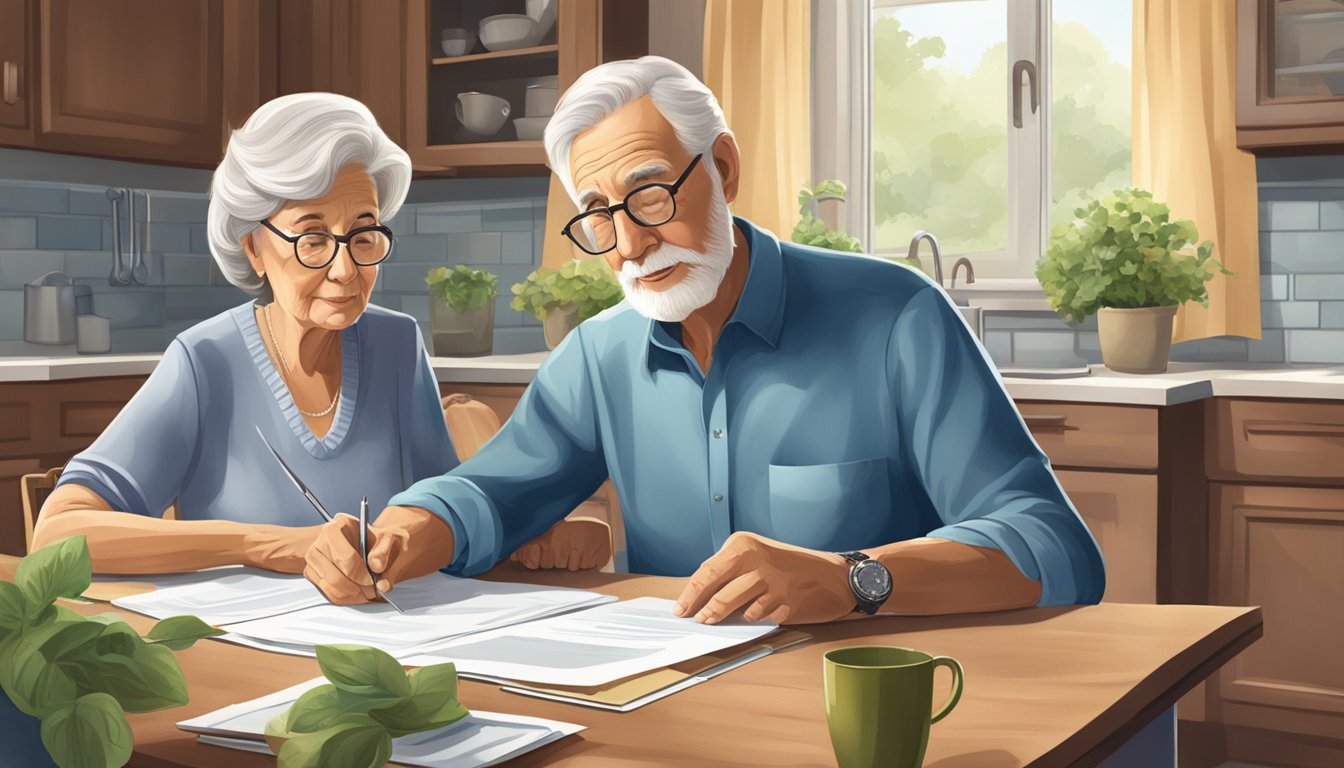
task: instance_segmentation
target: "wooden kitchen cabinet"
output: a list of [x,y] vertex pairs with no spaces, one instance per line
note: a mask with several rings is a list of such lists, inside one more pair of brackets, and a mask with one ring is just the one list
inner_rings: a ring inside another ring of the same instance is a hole
[[1211,480],[1211,603],[1260,606],[1264,617],[1264,637],[1224,667],[1207,685],[1206,713],[1229,760],[1322,768],[1344,765],[1344,659],[1338,651],[1344,644],[1344,402],[1330,401],[1216,398],[1208,403],[1206,472]]
[[1197,402],[1161,407],[1022,400],[1015,403],[1032,435],[1051,462],[1060,483],[1101,548],[1107,571],[1107,586],[1103,601],[1147,603],[1203,603],[1207,601],[1207,519],[1201,511],[1207,508],[1207,488],[1202,467],[1203,405]]
[[[452,175],[547,175],[545,151],[540,140],[518,140],[512,120],[524,116],[524,96],[527,85],[556,77],[562,93],[580,74],[602,62],[645,55],[648,45],[648,0],[558,0],[556,25],[536,47],[490,52],[478,40],[467,55],[447,58],[440,47],[442,29],[455,27],[477,31],[481,19],[495,14],[524,14],[525,0],[407,0],[405,48],[407,149],[417,173]],[[458,121],[454,107],[458,93],[477,91],[505,98],[510,103],[510,115],[496,135],[484,137],[469,133]]]
[[402,53],[406,22],[406,2],[402,0],[284,0],[279,6],[278,27],[281,33],[278,66],[279,94],[313,91],[334,92],[352,97],[367,105],[386,134],[400,146],[405,147],[405,100],[407,93],[404,62]]
[[0,554],[25,555],[24,523],[19,481],[22,475],[62,466],[73,456],[88,447],[113,419],[145,381],[144,375],[49,382],[0,383]]
[[33,90],[33,48],[29,42],[35,32],[34,16],[29,0],[0,0],[0,19],[5,20],[0,26],[0,144],[31,146],[34,140],[32,98]]
[[1260,154],[1314,154],[1326,152],[1344,152],[1344,6],[1332,0],[1237,0],[1237,80],[1236,89],[1237,141],[1239,147]]

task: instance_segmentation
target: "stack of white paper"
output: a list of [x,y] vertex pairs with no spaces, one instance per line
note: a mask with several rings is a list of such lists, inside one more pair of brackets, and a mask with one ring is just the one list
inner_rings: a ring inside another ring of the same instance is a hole
[[[444,728],[394,739],[392,761],[427,768],[482,768],[505,761],[582,730],[583,726],[556,721],[473,710],[468,716]],[[265,725],[271,718],[284,712],[306,691],[327,681],[323,678],[317,678],[270,695],[224,708],[177,724],[180,729],[197,734],[200,742],[270,754],[270,750],[264,739]]]
[[405,615],[383,602],[348,606],[333,606],[305,577],[239,568],[228,573],[215,573],[209,580],[195,580],[112,601],[118,606],[159,618],[190,613],[229,631],[222,639],[277,652],[311,655],[317,644],[346,643],[374,646],[397,657],[425,644],[613,601],[614,597],[588,591],[457,578],[439,572],[395,585],[394,596]]
[[775,623],[731,620],[718,624],[699,624],[692,618],[678,618],[672,613],[673,600],[644,597],[435,643],[401,657],[407,665],[422,666],[452,661],[461,676],[500,682],[519,680],[538,684],[572,686],[598,686],[760,638],[778,629]]

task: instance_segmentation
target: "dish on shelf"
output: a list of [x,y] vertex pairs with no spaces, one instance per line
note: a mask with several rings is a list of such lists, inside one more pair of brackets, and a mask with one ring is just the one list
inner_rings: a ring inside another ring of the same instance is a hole
[[486,136],[490,136],[498,132],[510,114],[511,108],[508,101],[499,97],[475,91],[458,93],[454,107],[457,118],[460,124],[469,131]]
[[547,75],[528,79],[524,81],[527,86],[535,86],[547,88],[554,88],[558,90],[558,75]]
[[526,15],[535,21],[539,29],[539,40],[545,36],[555,24],[556,18],[556,0],[526,0]]
[[546,117],[553,114],[557,103],[559,89],[553,86],[527,85],[525,91],[525,117]]
[[487,17],[480,22],[480,41],[489,50],[493,52],[511,50],[536,46],[544,34],[537,21],[526,15],[520,14],[500,14]]
[[539,140],[543,138],[544,130],[550,119],[550,115],[544,116],[524,117],[513,119],[518,140]]
[[441,42],[441,47],[445,55],[451,57],[458,57],[466,54],[474,47],[476,40],[476,34],[463,28],[446,28],[442,31]]

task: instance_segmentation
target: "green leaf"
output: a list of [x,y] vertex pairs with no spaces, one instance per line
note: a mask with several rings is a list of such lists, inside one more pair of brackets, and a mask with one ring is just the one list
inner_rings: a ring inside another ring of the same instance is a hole
[[21,628],[28,617],[27,601],[22,591],[18,586],[10,582],[0,581],[0,637],[11,631]]
[[[129,712],[147,712],[186,704],[189,699],[185,680],[172,651],[163,645],[139,644],[132,655],[105,655],[84,663],[92,664],[93,668],[84,670],[90,672],[101,690],[110,694]],[[118,625],[111,625],[107,629],[113,629]]]
[[207,624],[195,616],[185,615],[171,617],[158,622],[144,637],[150,643],[161,644],[176,651],[184,650],[190,647],[199,639],[224,635],[225,631]]
[[94,651],[100,655],[112,655],[133,656],[136,650],[143,642],[138,633],[128,624],[123,621],[105,623],[101,635],[94,641]]
[[367,722],[367,718],[360,720],[356,716],[362,716],[372,707],[380,703],[377,699],[366,698],[344,691],[329,683],[306,691],[285,713],[284,730],[295,733],[307,733],[319,731],[346,722]]
[[71,652],[81,649],[100,635],[106,625],[91,621],[82,621],[78,623],[61,624],[55,633],[50,636],[42,645],[40,650],[44,658],[49,662],[56,662]]
[[316,655],[323,674],[339,689],[365,697],[395,700],[408,695],[411,690],[405,669],[390,655],[376,648],[342,644],[315,646]]
[[44,745],[55,762],[62,768],[119,768],[130,760],[133,749],[133,735],[122,709],[112,697],[104,693],[90,693],[42,718],[41,737]]
[[271,723],[266,727],[266,739],[277,756],[277,768],[380,768],[391,758],[392,742],[387,731],[364,715],[360,715],[362,722],[347,722],[311,733],[298,734],[273,731]]
[[58,665],[48,662],[41,649],[48,641],[76,623],[53,611],[42,624],[28,626],[7,636],[0,644],[0,685],[18,708],[28,714],[41,717],[46,713],[74,701],[77,696],[76,684]]
[[92,577],[91,561],[85,536],[75,536],[62,539],[44,546],[21,560],[16,570],[16,583],[27,599],[28,616],[34,617],[59,597],[77,598],[89,587]]
[[413,670],[409,675],[411,687],[410,696],[396,703],[370,710],[369,716],[384,726],[394,738],[446,726],[469,714],[469,710],[458,701],[457,694],[457,676],[455,664],[446,663]]

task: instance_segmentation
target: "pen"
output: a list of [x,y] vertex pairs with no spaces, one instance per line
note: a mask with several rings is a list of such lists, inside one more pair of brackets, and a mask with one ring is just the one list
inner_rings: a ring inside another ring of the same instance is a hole
[[377,587],[378,575],[373,572],[368,562],[368,544],[367,540],[368,524],[368,504],[367,497],[363,497],[360,504],[359,527],[359,541],[360,553],[373,584],[375,592],[400,613],[405,613],[388,595]]
[[256,430],[260,438],[294,485],[298,488],[306,499],[326,521],[330,522],[333,518],[316,497],[297,476],[271,445],[258,425]]

